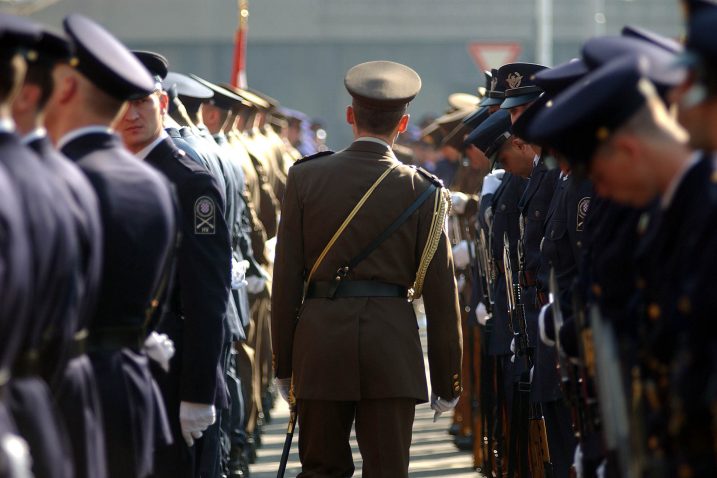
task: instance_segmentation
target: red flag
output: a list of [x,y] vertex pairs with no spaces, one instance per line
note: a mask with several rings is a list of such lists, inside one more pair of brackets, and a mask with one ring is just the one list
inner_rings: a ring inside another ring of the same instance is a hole
[[246,36],[248,24],[248,18],[249,14],[248,5],[248,0],[238,0],[238,27],[235,36],[235,43],[234,58],[230,82],[234,87],[247,88],[246,71]]

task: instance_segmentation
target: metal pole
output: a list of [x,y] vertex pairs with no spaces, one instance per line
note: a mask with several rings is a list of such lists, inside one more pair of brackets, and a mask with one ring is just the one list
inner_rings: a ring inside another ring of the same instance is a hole
[[536,21],[536,59],[538,63],[548,66],[552,66],[553,60],[553,0],[536,0],[536,13],[535,17]]

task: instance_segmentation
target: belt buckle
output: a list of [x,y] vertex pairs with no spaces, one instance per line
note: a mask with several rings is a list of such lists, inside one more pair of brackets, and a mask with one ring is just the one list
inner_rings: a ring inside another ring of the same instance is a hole
[[332,300],[334,299],[338,288],[343,280],[347,277],[350,271],[349,266],[344,266],[337,269],[335,278],[328,292],[328,298]]

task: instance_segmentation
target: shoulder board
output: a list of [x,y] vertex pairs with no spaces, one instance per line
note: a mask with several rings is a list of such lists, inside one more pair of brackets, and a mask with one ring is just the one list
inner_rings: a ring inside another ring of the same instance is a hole
[[435,185],[440,188],[444,187],[443,181],[435,175],[431,173],[422,167],[413,166],[416,170],[416,171],[426,178]]
[[313,159],[334,154],[334,151],[326,150],[328,151],[323,151],[316,153],[312,155],[306,156],[296,161],[294,164],[295,165],[303,163]]

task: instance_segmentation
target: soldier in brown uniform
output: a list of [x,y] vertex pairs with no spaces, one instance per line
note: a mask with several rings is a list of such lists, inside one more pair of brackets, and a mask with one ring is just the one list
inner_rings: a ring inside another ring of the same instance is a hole
[[[341,153],[325,153],[299,161],[290,168],[278,236],[272,299],[272,340],[280,392],[286,397],[292,380],[298,408],[300,456],[303,470],[299,477],[351,476],[354,470],[349,437],[354,420],[365,477],[406,477],[415,404],[428,401],[426,378],[415,312],[405,297],[423,294],[428,326],[428,354],[432,389],[431,407],[439,413],[452,410],[461,392],[461,366],[462,354],[459,305],[454,277],[451,249],[442,226],[449,202],[439,182],[426,172],[401,164],[392,153],[391,144],[407,124],[406,106],[420,90],[420,79],[414,71],[400,64],[381,61],[357,65],[346,74],[345,86],[354,99],[346,114],[356,140]],[[383,233],[405,213],[405,220],[392,234]],[[308,284],[303,304],[304,282]]]

